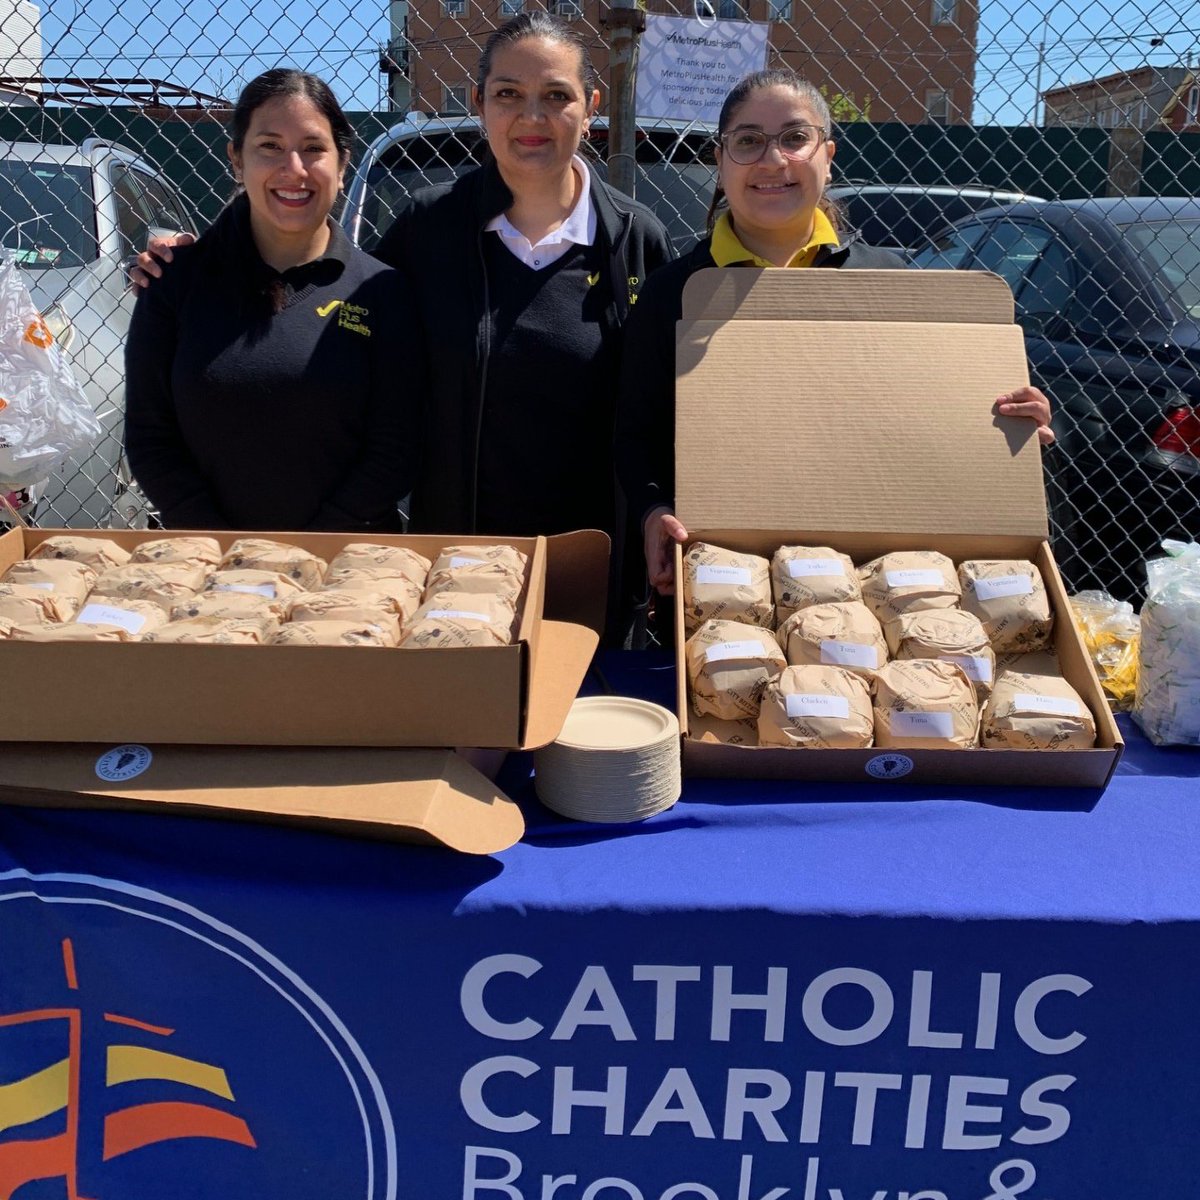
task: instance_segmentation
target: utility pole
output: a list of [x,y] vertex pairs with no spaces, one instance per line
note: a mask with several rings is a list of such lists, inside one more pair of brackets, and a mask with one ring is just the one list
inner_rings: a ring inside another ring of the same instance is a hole
[[635,190],[636,162],[636,60],[638,36],[645,28],[645,15],[637,0],[613,0],[601,22],[608,29],[610,46],[609,65],[610,102],[608,140],[608,178],[611,185],[632,197]]

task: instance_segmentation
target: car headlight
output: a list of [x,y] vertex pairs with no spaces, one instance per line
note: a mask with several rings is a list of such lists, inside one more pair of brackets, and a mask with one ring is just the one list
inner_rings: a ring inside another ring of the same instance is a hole
[[54,303],[42,314],[44,322],[57,342],[64,350],[69,349],[75,339],[75,328],[66,313],[59,304]]

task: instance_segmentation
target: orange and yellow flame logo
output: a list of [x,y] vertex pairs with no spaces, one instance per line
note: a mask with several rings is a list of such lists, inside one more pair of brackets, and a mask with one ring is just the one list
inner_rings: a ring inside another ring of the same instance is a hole
[[[78,1192],[78,1147],[80,1075],[84,1051],[81,1008],[45,1008],[0,1016],[0,1028],[37,1022],[64,1021],[67,1056],[18,1080],[0,1086],[0,1200],[11,1200],[18,1188],[36,1180],[63,1179],[69,1200],[85,1200]],[[106,1113],[103,1126],[103,1158],[105,1162],[156,1143],[183,1138],[210,1138],[257,1148],[247,1122],[225,1109],[191,1100],[135,1104]],[[105,1083],[110,1090],[135,1081],[154,1080],[180,1084],[232,1102],[234,1097],[225,1071],[221,1067],[171,1053],[145,1043],[147,1034],[156,1039],[173,1036],[174,1030],[118,1014],[104,1013],[105,1024],[136,1032],[137,1041],[104,1046],[106,1057]],[[20,1129],[60,1112],[66,1114],[63,1132],[38,1138],[20,1138]],[[67,987],[73,992],[79,988],[71,940],[63,939],[62,948]]]

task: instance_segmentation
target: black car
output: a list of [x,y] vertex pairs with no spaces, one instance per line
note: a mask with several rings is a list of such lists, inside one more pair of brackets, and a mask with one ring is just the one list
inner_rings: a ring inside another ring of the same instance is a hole
[[989,270],[1004,278],[1014,293],[1017,321],[1023,327],[1032,381],[1051,397],[1058,443],[1046,456],[1048,493],[1058,561],[1070,588],[1102,587],[1125,599],[1137,599],[1144,587],[1143,559],[1154,556],[1163,537],[1200,538],[1200,199],[1143,197],[1018,204],[965,217],[914,258],[916,267]]

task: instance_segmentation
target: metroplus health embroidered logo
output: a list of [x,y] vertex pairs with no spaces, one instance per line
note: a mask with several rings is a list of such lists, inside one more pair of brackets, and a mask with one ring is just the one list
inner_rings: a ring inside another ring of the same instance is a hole
[[116,880],[12,871],[0,878],[0,1200],[142,1200],[153,1196],[184,1200],[224,1196],[393,1200],[396,1196],[396,1145],[390,1112],[374,1069],[337,1014],[297,974],[245,934],[171,897]]

